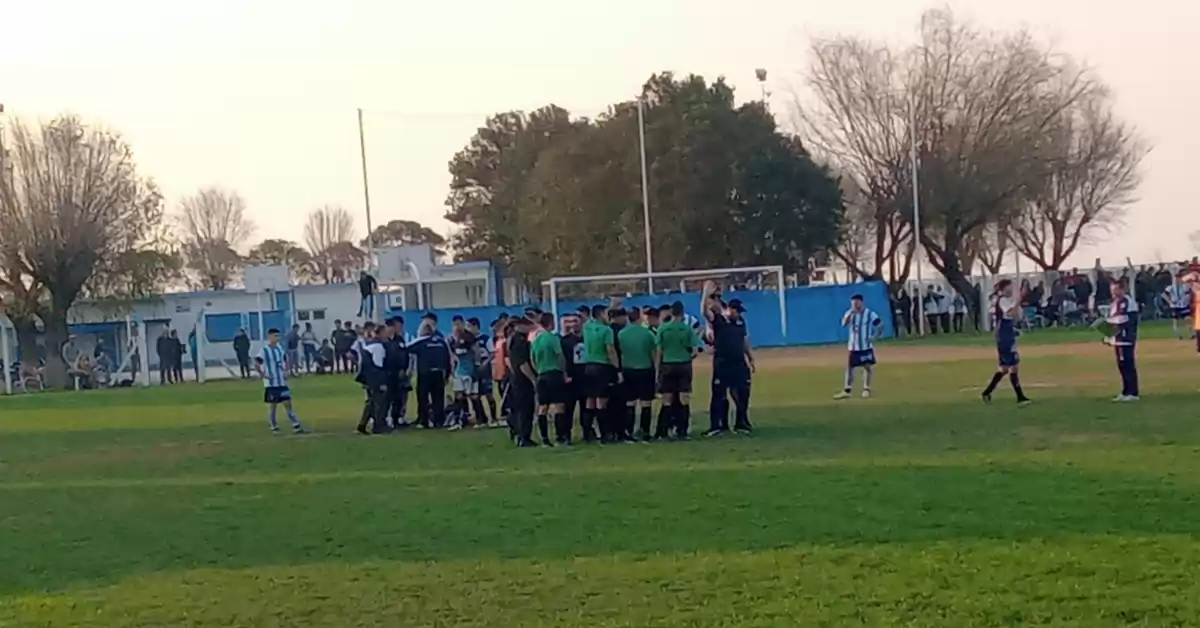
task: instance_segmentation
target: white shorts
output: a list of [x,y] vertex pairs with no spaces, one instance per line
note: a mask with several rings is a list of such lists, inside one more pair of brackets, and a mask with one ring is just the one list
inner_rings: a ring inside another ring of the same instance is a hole
[[469,395],[475,395],[479,393],[479,382],[469,375],[459,375],[455,374],[452,379],[452,388],[455,393],[461,393]]

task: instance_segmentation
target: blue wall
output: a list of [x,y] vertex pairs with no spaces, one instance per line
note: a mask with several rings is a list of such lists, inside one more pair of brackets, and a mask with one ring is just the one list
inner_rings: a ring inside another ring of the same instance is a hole
[[[867,307],[878,313],[884,321],[884,337],[894,336],[886,284],[879,282],[853,284],[793,288],[785,290],[788,330],[786,338],[781,331],[778,297],[776,291],[728,291],[723,295],[727,299],[740,298],[747,310],[746,315],[752,343],[758,347],[823,344],[847,341],[847,330],[841,326],[841,317],[848,308],[850,297],[858,292],[865,297]],[[478,317],[485,327],[503,312],[520,313],[524,305],[473,307],[433,310],[439,316],[439,329],[448,333],[453,314],[460,314],[465,318]],[[689,314],[700,317],[700,292],[677,293],[670,294],[637,295],[624,299],[626,306],[664,305],[680,299]],[[404,317],[407,333],[416,333],[422,313],[414,311],[392,311],[389,315]],[[585,304],[592,304],[598,301],[565,300],[559,302],[559,315]]]

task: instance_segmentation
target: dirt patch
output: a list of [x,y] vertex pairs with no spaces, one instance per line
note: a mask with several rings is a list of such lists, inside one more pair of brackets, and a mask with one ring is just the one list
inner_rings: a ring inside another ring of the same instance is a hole
[[[886,345],[876,349],[881,361],[891,364],[996,359],[996,349],[989,346]],[[841,346],[824,346],[807,348],[777,348],[763,349],[756,352],[757,363],[763,368],[814,367],[825,367],[845,364],[847,350]],[[1062,356],[1085,356],[1110,357],[1112,350],[1097,341],[1093,343],[1072,343],[1020,346],[1021,357]],[[1138,347],[1138,357],[1142,360],[1169,358],[1182,358],[1196,353],[1190,344],[1167,339],[1144,340]]]

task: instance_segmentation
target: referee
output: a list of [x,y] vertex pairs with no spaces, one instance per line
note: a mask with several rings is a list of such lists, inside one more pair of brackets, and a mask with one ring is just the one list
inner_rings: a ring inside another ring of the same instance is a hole
[[537,379],[531,360],[531,348],[529,338],[531,323],[526,317],[516,318],[513,335],[509,338],[507,346],[508,376],[510,380],[509,394],[512,400],[512,412],[511,419],[515,442],[518,447],[533,447],[537,444],[532,441],[533,418],[535,407],[535,383]]
[[713,366],[710,408],[710,429],[705,436],[715,436],[728,432],[729,401],[732,397],[735,410],[734,432],[741,434],[751,434],[752,428],[748,415],[748,410],[751,386],[751,377],[755,367],[743,314],[745,310],[740,300],[731,299],[724,311],[715,310],[707,313],[713,334]]

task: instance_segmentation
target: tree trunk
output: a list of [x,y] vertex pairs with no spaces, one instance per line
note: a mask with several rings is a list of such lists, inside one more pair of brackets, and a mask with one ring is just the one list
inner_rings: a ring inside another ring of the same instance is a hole
[[36,322],[30,318],[10,315],[9,316],[15,330],[18,347],[18,358],[24,365],[37,367],[39,356]]
[[68,366],[65,361],[62,350],[69,337],[67,320],[65,315],[51,313],[43,317],[45,327],[46,361],[45,380],[48,388],[69,388],[70,380],[68,374]]

